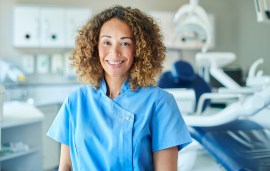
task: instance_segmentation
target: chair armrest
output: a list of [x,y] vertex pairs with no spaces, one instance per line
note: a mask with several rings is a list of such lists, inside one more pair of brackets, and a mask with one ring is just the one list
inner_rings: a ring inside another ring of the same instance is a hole
[[212,93],[206,93],[202,94],[198,102],[197,111],[196,110],[196,115],[200,115],[202,112],[203,105],[205,100],[208,99],[231,99],[238,98],[238,99],[242,96],[239,94],[228,94]]

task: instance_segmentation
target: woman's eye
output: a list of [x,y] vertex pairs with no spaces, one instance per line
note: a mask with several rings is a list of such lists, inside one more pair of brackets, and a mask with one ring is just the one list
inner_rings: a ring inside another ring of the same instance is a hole
[[122,44],[122,45],[127,46],[131,45],[130,44],[126,42],[125,42],[123,43]]
[[106,45],[110,45],[110,42],[106,41],[102,44]]

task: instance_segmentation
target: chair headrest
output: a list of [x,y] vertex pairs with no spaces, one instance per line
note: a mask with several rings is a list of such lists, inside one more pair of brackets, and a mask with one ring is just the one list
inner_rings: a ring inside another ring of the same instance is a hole
[[190,81],[194,80],[195,76],[195,73],[192,67],[189,63],[182,61],[176,61],[178,62],[174,63],[171,71],[173,79],[177,80],[178,81]]

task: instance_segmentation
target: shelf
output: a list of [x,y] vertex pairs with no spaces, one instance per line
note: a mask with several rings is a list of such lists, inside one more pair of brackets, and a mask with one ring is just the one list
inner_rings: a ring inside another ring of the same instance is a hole
[[1,154],[0,157],[0,162],[14,158],[26,155],[37,152],[39,151],[39,147],[34,147],[36,148],[30,148],[29,150],[25,151],[18,152],[6,154]]
[[77,76],[75,74],[74,78],[68,78],[63,75],[49,73],[47,74],[34,74],[26,75],[25,82],[14,83],[12,82],[4,82],[3,84],[6,89],[22,88],[29,87],[51,87],[58,86],[63,87],[76,85],[74,86],[81,86],[81,82],[80,84],[77,80]]

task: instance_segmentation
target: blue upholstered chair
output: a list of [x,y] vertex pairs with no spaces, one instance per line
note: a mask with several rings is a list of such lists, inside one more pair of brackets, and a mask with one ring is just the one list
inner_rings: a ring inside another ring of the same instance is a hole
[[[264,128],[258,124],[249,120],[241,119],[222,125],[211,127],[188,127],[192,138],[198,141],[227,171],[263,171],[270,170],[270,131]],[[161,88],[191,88],[195,90],[196,98],[196,107],[200,96],[204,93],[208,93],[211,92],[209,87],[205,81],[196,74],[188,63],[183,61],[178,61],[173,66],[172,71],[163,73],[158,85]],[[209,100],[204,103],[203,110],[204,110],[210,102]]]
[[[177,61],[175,64],[174,62],[171,72],[167,72],[163,73],[159,81],[158,86],[161,88],[189,88],[194,90],[195,91],[196,99],[195,107],[194,111],[196,111],[198,102],[200,97],[203,93],[208,93],[212,92],[210,87],[200,76],[195,73],[191,65],[188,63],[184,61]],[[206,107],[210,104],[210,100],[206,100],[204,103],[202,111],[204,111]]]

